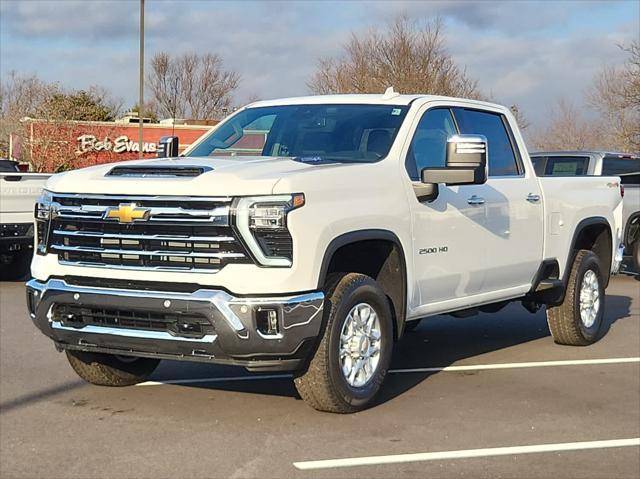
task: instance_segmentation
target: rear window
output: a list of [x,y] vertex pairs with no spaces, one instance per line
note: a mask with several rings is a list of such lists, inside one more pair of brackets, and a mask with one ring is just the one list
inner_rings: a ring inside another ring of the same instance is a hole
[[587,174],[588,162],[589,161],[588,157],[572,157],[569,156],[565,157],[549,157],[544,170],[544,176],[581,176]]
[[604,176],[620,176],[623,184],[640,184],[640,158],[628,158],[606,157],[603,159],[602,174]]

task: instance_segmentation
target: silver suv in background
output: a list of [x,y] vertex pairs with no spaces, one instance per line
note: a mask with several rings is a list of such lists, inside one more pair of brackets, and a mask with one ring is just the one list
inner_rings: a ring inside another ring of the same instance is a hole
[[619,176],[624,187],[623,216],[623,222],[624,226],[623,239],[626,254],[632,257],[636,273],[640,273],[640,155],[634,154],[599,151],[553,151],[531,153],[531,158],[537,176]]

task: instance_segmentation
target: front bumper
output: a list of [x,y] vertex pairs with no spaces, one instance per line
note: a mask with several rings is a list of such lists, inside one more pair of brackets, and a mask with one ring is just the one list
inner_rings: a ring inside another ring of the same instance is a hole
[[[39,329],[54,341],[58,348],[155,358],[198,361],[237,365],[256,371],[293,370],[300,368],[313,347],[321,328],[324,297],[322,291],[290,296],[266,297],[235,297],[222,290],[200,289],[190,292],[170,292],[163,290],[107,288],[76,284],[64,279],[51,279],[45,282],[33,279],[27,283],[27,302],[31,318]],[[172,331],[121,327],[116,318],[115,324],[67,324],[57,313],[59,307],[101,311],[137,311],[148,315],[197,316],[210,325],[202,337],[195,338]],[[264,310],[277,311],[277,331],[265,334],[259,330],[257,316]]]

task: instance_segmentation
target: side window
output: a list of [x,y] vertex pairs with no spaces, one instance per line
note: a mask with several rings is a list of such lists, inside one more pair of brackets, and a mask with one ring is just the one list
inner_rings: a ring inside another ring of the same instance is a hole
[[506,120],[503,116],[499,114],[462,108],[454,108],[453,111],[460,130],[460,134],[478,134],[483,135],[487,138],[488,144],[488,150],[489,176],[518,176],[520,172],[512,144],[511,138],[507,128]]
[[405,163],[406,169],[410,178],[415,181],[419,181],[421,170],[428,167],[442,167],[446,166],[446,144],[449,137],[458,133],[449,108],[435,108],[427,111],[420,120],[410,146]]
[[617,176],[638,175],[640,172],[640,158],[618,158],[606,157],[603,159],[602,176]]
[[588,157],[549,157],[544,174],[546,176],[579,176],[586,175],[587,171],[588,161]]

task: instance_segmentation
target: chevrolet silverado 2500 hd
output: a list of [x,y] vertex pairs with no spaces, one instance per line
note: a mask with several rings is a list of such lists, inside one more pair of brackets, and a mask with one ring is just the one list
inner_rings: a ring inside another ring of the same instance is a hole
[[34,234],[33,213],[36,200],[40,195],[46,180],[50,175],[20,172],[16,162],[5,160],[0,160],[0,280],[11,280],[22,279],[29,271],[33,250]]
[[560,344],[585,345],[596,341],[604,313],[605,287],[620,261],[621,209],[619,177],[537,178],[513,116],[502,106],[470,100],[422,95],[399,95],[390,90],[383,95],[318,96],[259,102],[239,110],[195,143],[181,157],[102,165],[52,176],[36,208],[37,242],[27,294],[29,312],[35,325],[65,351],[72,368],[84,379],[98,385],[125,386],[144,380],[163,358],[240,365],[252,371],[291,370],[300,396],[316,409],[341,413],[359,410],[372,402],[386,375],[394,342],[419,319],[445,313],[467,315],[477,311],[494,311],[511,301],[520,300],[531,312],[545,306],[553,340]]
[[623,214],[622,221],[624,226],[623,231],[623,242],[626,254],[631,256],[636,272],[640,274],[640,155],[600,151],[554,151],[532,153],[531,157],[536,173],[540,176],[581,176],[585,175],[608,176],[619,176],[624,189]]

